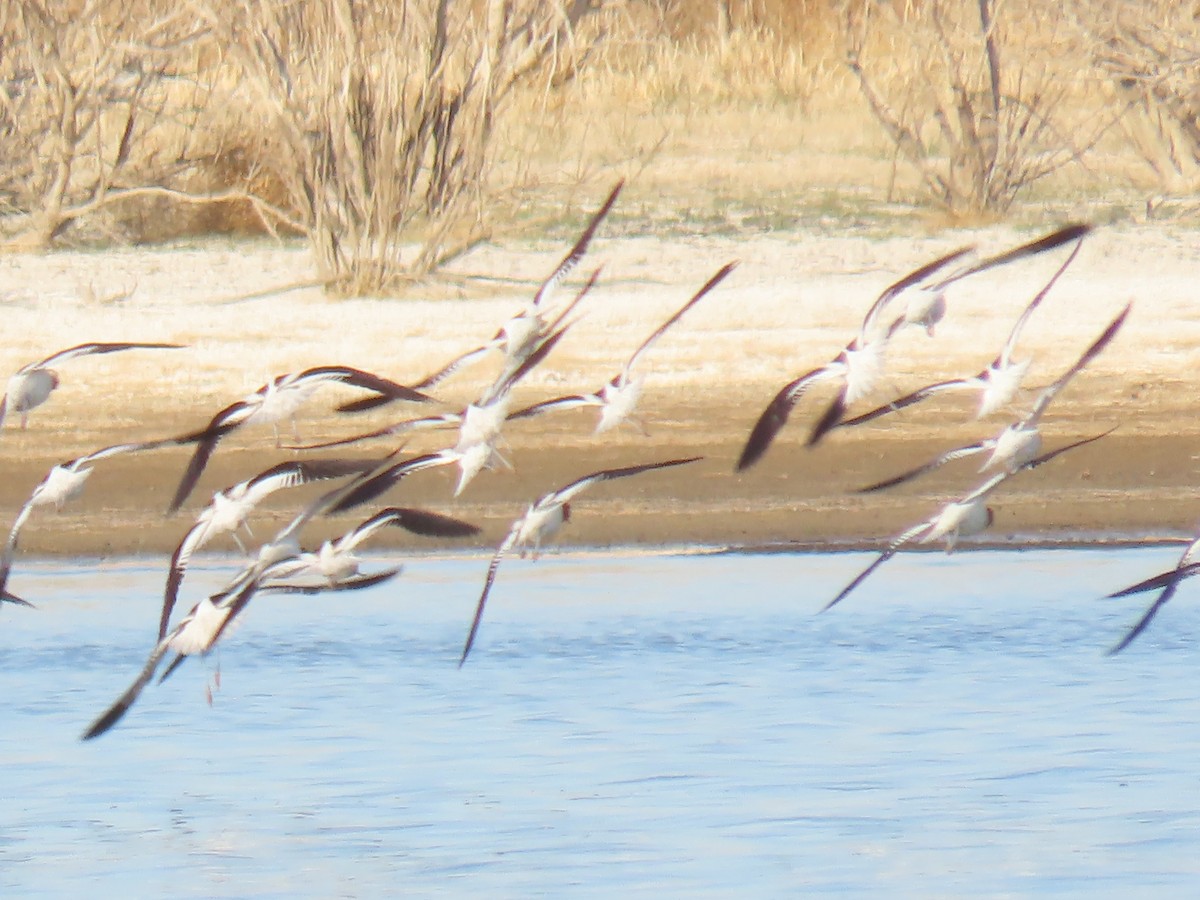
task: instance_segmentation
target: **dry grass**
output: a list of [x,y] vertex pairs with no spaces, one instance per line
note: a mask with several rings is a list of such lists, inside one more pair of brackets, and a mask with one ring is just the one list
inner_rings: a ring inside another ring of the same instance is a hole
[[[551,56],[512,92],[505,115],[495,117],[487,159],[469,164],[487,171],[453,228],[397,208],[405,249],[432,236],[441,248],[420,258],[420,270],[487,230],[497,239],[509,235],[568,234],[576,226],[571,215],[619,174],[631,180],[614,226],[684,235],[857,228],[885,234],[948,222],[936,209],[923,208],[921,172],[897,163],[896,147],[877,123],[845,66],[841,13],[861,0],[711,0],[624,0],[581,20],[573,47]],[[126,53],[104,57],[108,81],[124,85],[121,73],[134,64],[171,76],[146,93],[162,110],[157,119],[141,115],[122,177],[175,191],[118,197],[119,178],[107,176],[111,202],[93,205],[96,166],[80,166],[73,202],[89,211],[66,227],[40,228],[60,241],[151,241],[191,234],[253,234],[290,222],[301,233],[313,225],[303,197],[318,197],[320,185],[271,164],[296,157],[297,132],[280,125],[278,96],[237,89],[237,55],[211,33],[190,36],[186,55],[162,65],[163,50],[138,39],[115,45],[116,37],[143,35],[168,4],[94,2],[82,6],[123,10],[96,26],[117,30],[92,46],[121,45]],[[1080,159],[1029,185],[1007,217],[1026,223],[1081,214],[1116,220],[1141,216],[1151,196],[1160,212],[1172,209],[1171,194],[1192,184],[1184,148],[1160,126],[1147,127],[1147,109],[1136,108]],[[1096,65],[1095,34],[1113,0],[1079,0],[1072,20],[1024,19],[1005,27],[1014,55],[1045,56],[1049,40],[1074,22],[1076,39],[1054,45],[1055,59],[1076,74],[1056,102],[1069,131],[1113,106],[1112,72]],[[872,35],[874,45],[895,55],[882,84],[901,84],[924,70],[900,30],[923,6],[892,5],[910,12],[884,22]],[[360,248],[343,251],[353,257],[390,244],[352,234],[355,221],[375,221],[399,195],[384,193],[375,209],[351,215],[358,200],[344,196],[325,215],[333,235]],[[6,187],[8,222],[37,214],[46,190],[21,190]],[[22,104],[53,103],[13,88],[24,77],[11,53],[5,57],[9,112]],[[255,4],[207,0],[208,24],[232,22]],[[302,115],[318,101],[295,92],[294,126],[313,127]],[[10,43],[20,35],[21,22],[8,15],[0,24]],[[366,17],[382,14],[380,4],[351,2]],[[260,57],[259,84],[270,78],[270,59]],[[1034,153],[1056,153],[1045,134]],[[20,0],[19,7],[49,5],[49,0]],[[91,64],[81,50],[79,71]],[[111,148],[95,158],[113,160]]]

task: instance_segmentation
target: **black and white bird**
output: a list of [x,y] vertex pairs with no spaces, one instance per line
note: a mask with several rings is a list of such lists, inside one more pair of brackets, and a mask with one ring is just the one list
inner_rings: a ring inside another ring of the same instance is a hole
[[[811,386],[825,380],[839,380],[842,386],[811,430],[807,443],[811,447],[841,423],[849,406],[873,390],[882,372],[883,357],[887,344],[899,331],[908,326],[918,326],[930,333],[945,314],[945,293],[951,285],[966,278],[1029,256],[1045,252],[1079,238],[1089,229],[1086,225],[1070,225],[1029,243],[960,268],[937,280],[933,276],[972,251],[970,247],[960,249],[923,266],[889,287],[878,297],[864,319],[858,334],[835,359],[785,385],[767,407],[753,428],[737,465],[739,471],[748,468],[760,458],[786,423],[791,411]],[[885,323],[884,317],[899,298],[907,296],[905,311]]]
[[826,611],[841,602],[873,572],[902,548],[913,543],[930,544],[945,540],[947,553],[952,552],[961,538],[977,535],[990,527],[994,520],[994,511],[987,504],[987,499],[1000,485],[1019,472],[1037,468],[1068,451],[1100,439],[1111,432],[1106,432],[1054,450],[1028,460],[1018,467],[995,474],[965,495],[946,504],[926,520],[894,537],[876,559],[839,592],[821,611]]
[[649,471],[688,464],[703,457],[691,457],[598,471],[578,479],[541,497],[528,507],[525,513],[513,523],[507,535],[496,551],[489,565],[484,585],[459,662],[460,667],[464,664],[476,638],[488,596],[494,582],[501,559],[516,548],[522,557],[528,552],[536,559],[543,544],[553,538],[570,518],[571,511],[570,502],[580,493],[590,487],[601,482],[634,475]]
[[972,248],[964,247],[921,267],[888,287],[879,295],[866,314],[856,335],[833,360],[804,374],[785,385],[770,402],[753,427],[736,465],[736,471],[742,471],[752,466],[761,458],[787,422],[791,412],[811,387],[823,381],[838,380],[842,383],[837,397],[810,436],[810,445],[839,420],[846,406],[873,390],[881,372],[884,348],[896,327],[882,324],[881,317],[888,306],[906,291],[924,282],[937,272],[969,253]]
[[80,496],[93,470],[92,464],[112,456],[175,445],[173,440],[157,441],[113,445],[56,465],[34,489],[20,510],[11,527],[0,561],[0,593],[4,589],[11,571],[15,552],[18,547],[20,531],[36,508],[53,505],[60,513],[66,504]]
[[254,596],[259,593],[317,593],[321,592],[359,590],[379,584],[399,574],[398,568],[366,576],[360,576],[331,584],[300,584],[277,580],[276,576],[290,567],[291,559],[284,559],[268,564],[255,563],[238,574],[224,590],[199,602],[165,635],[157,642],[141,671],[127,690],[82,733],[81,740],[91,740],[107,732],[122,719],[154,676],[167,654],[174,653],[175,657],[160,677],[161,682],[189,656],[208,654],[231,628]]
[[134,349],[182,349],[185,345],[171,343],[118,342],[114,343],[84,343],[58,352],[38,362],[25,365],[9,378],[4,396],[0,400],[0,425],[8,411],[20,413],[22,430],[26,427],[28,412],[44,403],[60,384],[58,372],[52,366],[87,355],[98,355]]
[[[511,464],[499,450],[502,426],[510,417],[511,392],[518,382],[543,361],[573,323],[561,324],[561,315],[558,320],[561,326],[542,341],[518,366],[488,387],[478,399],[460,411],[401,421],[377,430],[347,438],[293,449],[311,450],[338,447],[386,436],[404,434],[418,430],[458,427],[458,436],[454,446],[436,454],[433,465],[458,464],[460,476],[454,493],[457,497],[480,472],[501,465],[511,469]],[[381,481],[389,479],[398,473],[407,474],[410,463],[426,468],[425,461],[408,460],[378,474]],[[595,285],[595,272],[572,303],[572,307]]]
[[[930,462],[896,476],[860,489],[860,493],[872,492],[896,486],[933,471],[952,461],[984,453],[990,453],[981,470],[996,469],[1007,472],[1015,472],[1040,454],[1042,448],[1041,419],[1051,403],[1079,372],[1107,347],[1122,327],[1133,305],[1129,303],[1108,325],[1067,371],[1040,393],[1031,411],[1020,419],[1010,424],[996,437],[954,449],[942,454]],[[1092,442],[1096,437],[1081,440],[1062,448],[1059,452]]]
[[391,527],[400,528],[418,536],[450,538],[467,537],[478,533],[480,529],[474,525],[457,518],[423,509],[389,507],[378,512],[338,538],[325,541],[316,552],[301,552],[292,561],[293,568],[281,567],[278,571],[280,576],[290,578],[313,577],[331,585],[335,585],[360,574],[361,559],[355,551],[366,541],[383,528]]
[[1107,595],[1110,598],[1119,598],[1156,590],[1161,591],[1136,623],[1129,629],[1119,642],[1108,651],[1107,655],[1111,656],[1120,653],[1142,634],[1166,603],[1172,599],[1183,581],[1200,573],[1200,537],[1190,543],[1184,550],[1174,568],[1151,577],[1131,586]]
[[1080,251],[1083,239],[1090,229],[1086,226],[1076,226],[1080,231],[1074,249],[1048,282],[1028,304],[1012,328],[1000,352],[990,364],[976,375],[933,383],[865,413],[843,420],[838,427],[849,427],[872,421],[890,413],[901,410],[934,396],[948,392],[971,391],[978,392],[980,400],[974,418],[981,419],[1008,405],[1015,398],[1032,360],[1015,360],[1014,353],[1017,342],[1027,322]]
[[186,533],[174,550],[170,562],[158,632],[160,640],[166,633],[181,585],[192,555],[220,535],[230,534],[243,554],[248,551],[237,533],[240,528],[249,532],[248,519],[257,506],[277,491],[312,483],[352,475],[361,475],[378,466],[379,460],[310,459],[287,461],[276,465],[250,478],[215,493],[210,504],[199,513],[195,523]]
[[205,427],[197,432],[179,439],[195,441],[197,445],[169,507],[169,512],[177,512],[193,490],[219,441],[236,429],[251,424],[269,423],[275,428],[276,446],[280,445],[277,422],[289,419],[295,424],[295,416],[299,409],[321,385],[337,383],[372,391],[377,395],[417,402],[430,402],[433,398],[419,391],[357,368],[341,366],[318,366],[297,373],[278,376],[252,393],[216,413]]
[[690,300],[657,329],[638,347],[619,373],[592,394],[570,395],[536,403],[510,414],[507,419],[514,420],[536,416],[553,410],[586,407],[598,408],[600,412],[594,433],[601,434],[626,421],[638,422],[632,415],[642,393],[644,375],[635,374],[637,363],[654,344],[697,303],[722,281],[736,266],[737,262],[730,262],[721,268]]

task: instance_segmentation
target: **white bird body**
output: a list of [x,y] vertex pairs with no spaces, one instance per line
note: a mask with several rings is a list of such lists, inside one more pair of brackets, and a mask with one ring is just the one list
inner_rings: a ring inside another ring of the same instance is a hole
[[946,539],[946,552],[952,552],[959,538],[976,535],[987,529],[993,523],[993,512],[986,504],[986,495],[980,495],[949,503],[932,519],[925,534],[919,538],[919,543],[933,543]]
[[27,413],[47,400],[51,394],[59,385],[58,373],[51,369],[37,368],[27,372],[19,372],[9,378],[6,390],[9,404],[13,411],[20,413],[22,417],[22,428],[26,426]]
[[66,503],[79,497],[83,490],[87,481],[93,470],[91,466],[84,465],[82,460],[76,460],[69,463],[55,465],[40,485],[34,490],[29,502],[34,506],[54,504],[60,512]]
[[993,362],[981,377],[982,384],[980,402],[976,414],[976,419],[982,419],[1009,405],[1015,399],[1032,360],[1023,360],[1015,362]]
[[995,440],[995,444],[989,457],[980,471],[999,469],[1006,472],[1014,473],[1026,465],[1040,454],[1042,447],[1042,437],[1038,425],[1022,421],[1011,424],[1005,428]]
[[602,434],[631,419],[633,413],[643,393],[644,375],[631,375],[627,378],[607,383],[600,391],[600,414],[595,430],[595,434]]
[[25,365],[8,379],[4,396],[0,401],[0,423],[2,423],[7,410],[11,409],[21,414],[21,427],[26,428],[28,412],[45,402],[60,384],[58,373],[51,367],[56,363],[88,355],[106,354],[133,349],[179,349],[183,345],[158,343],[120,342],[116,343],[85,343],[58,352],[40,361]]
[[233,607],[227,604],[216,605],[212,598],[204,598],[193,608],[175,633],[166,644],[170,651],[183,656],[190,656],[209,652],[218,634],[222,634]]

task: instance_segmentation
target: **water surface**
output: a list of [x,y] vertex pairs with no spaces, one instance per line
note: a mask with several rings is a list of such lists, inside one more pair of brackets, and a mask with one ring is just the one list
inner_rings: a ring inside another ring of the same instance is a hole
[[[1114,660],[1102,655],[1142,610],[1142,599],[1099,600],[1104,594],[1173,564],[1175,549],[905,554],[889,562],[836,610],[813,615],[872,555],[563,556],[503,564],[475,652],[463,671],[454,667],[488,562],[481,558],[416,559],[394,584],[357,594],[257,598],[222,651],[151,687],[116,730],[86,745],[77,736],[133,679],[152,643],[163,576],[157,564],[22,564],[12,587],[40,609],[0,609],[4,696],[0,714],[5,800],[0,812],[0,891],[9,896],[120,894],[143,896],[370,897],[387,895],[760,896],[831,894],[1129,895],[1133,891],[1181,892],[1195,887],[1200,836],[1200,613],[1189,585],[1136,644]],[[221,571],[198,569],[185,591],[218,586]],[[221,685],[205,703],[219,664]]]

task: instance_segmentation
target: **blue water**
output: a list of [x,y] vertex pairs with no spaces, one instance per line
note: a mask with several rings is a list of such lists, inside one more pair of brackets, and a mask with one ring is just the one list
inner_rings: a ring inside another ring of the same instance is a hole
[[[1200,864],[1200,607],[1188,585],[1140,640],[1116,659],[1102,655],[1142,610],[1143,599],[1097,599],[1174,563],[1175,549],[904,554],[884,566],[839,608],[813,615],[871,557],[866,554],[727,556],[564,556],[502,565],[474,655],[461,672],[454,667],[488,561],[471,557],[413,560],[399,581],[361,594],[257,598],[221,652],[150,688],[116,730],[86,745],[77,736],[133,679],[151,645],[162,581],[161,565],[21,565],[12,588],[41,608],[0,610],[1,895],[68,895],[313,897],[446,896],[793,896],[807,894],[1128,896],[1139,890],[1181,893],[1195,889]],[[198,570],[191,591],[221,573]],[[221,685],[205,703],[219,664]]]

